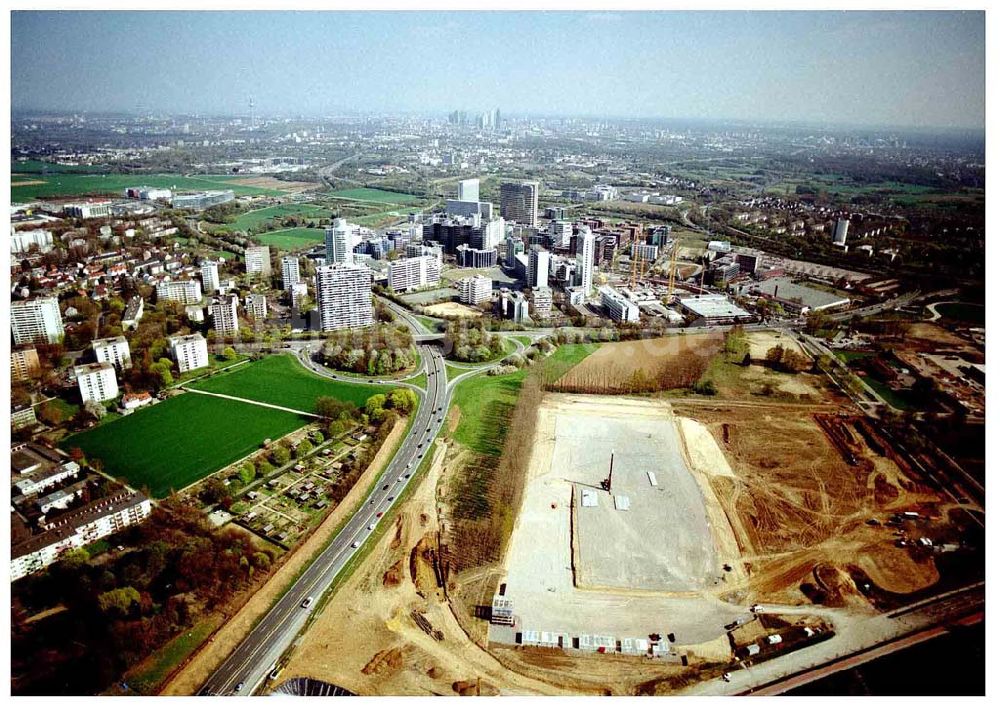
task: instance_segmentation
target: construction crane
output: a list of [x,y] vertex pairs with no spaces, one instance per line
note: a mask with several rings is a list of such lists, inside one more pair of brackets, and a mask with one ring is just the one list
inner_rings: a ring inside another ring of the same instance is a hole
[[614,452],[612,449],[608,477],[600,482],[601,488],[611,493],[611,489],[613,470],[614,456]]
[[680,244],[679,240],[674,242],[671,250],[668,268],[668,283],[667,302],[669,303],[672,298],[675,289],[676,277],[677,257],[679,250]]

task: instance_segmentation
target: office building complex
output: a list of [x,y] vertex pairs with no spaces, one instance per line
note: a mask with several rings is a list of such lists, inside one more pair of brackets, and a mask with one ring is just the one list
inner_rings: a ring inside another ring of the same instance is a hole
[[479,202],[479,197],[480,183],[479,179],[467,179],[459,181],[457,191],[457,198],[459,201],[472,202]]
[[178,370],[181,374],[193,370],[208,366],[209,362],[206,339],[199,333],[187,335],[167,337],[168,343],[174,360],[177,364]]
[[115,368],[111,363],[93,363],[74,367],[74,373],[83,402],[93,401],[102,402],[117,398],[119,392]]
[[440,282],[441,262],[439,258],[432,255],[409,257],[389,262],[388,285],[395,292],[404,292],[435,285]]
[[237,311],[238,299],[235,294],[228,294],[214,299],[209,307],[213,328],[217,337],[231,337],[236,335],[239,329],[238,310]]
[[512,291],[506,288],[501,288],[499,294],[496,305],[496,309],[499,316],[504,319],[511,320],[517,323],[523,323],[529,320],[529,304],[522,293],[517,291]]
[[271,273],[270,249],[267,245],[258,246],[248,247],[244,252],[246,271],[247,275],[266,279],[270,277]]
[[213,261],[203,261],[201,265],[201,275],[203,292],[207,294],[213,294],[219,290],[219,278],[218,263]]
[[459,301],[464,304],[475,305],[490,300],[492,293],[492,280],[484,276],[469,276],[461,279],[454,284],[459,294]]
[[123,335],[111,338],[101,339],[94,339],[92,345],[97,363],[109,363],[119,369],[130,369],[132,365],[129,343]]
[[301,277],[298,257],[294,255],[287,255],[281,258],[282,288],[287,291],[295,284],[301,282]]
[[573,230],[571,222],[561,221],[551,221],[548,230],[551,244],[554,249],[569,249]]
[[53,297],[11,302],[11,328],[15,345],[31,344],[38,342],[56,343],[61,341],[64,335],[63,325],[58,300]]
[[529,288],[540,287],[546,287],[548,282],[550,253],[537,245],[532,247],[528,255],[527,285]]
[[200,282],[193,280],[183,280],[181,281],[164,281],[158,284],[156,290],[158,301],[176,301],[185,305],[191,305],[200,303],[202,299],[202,291]]
[[172,199],[171,206],[175,209],[180,209],[203,210],[209,207],[230,202],[235,200],[235,193],[231,190],[223,191],[208,191],[186,195],[175,195]]
[[534,181],[525,181],[521,182],[505,182],[501,184],[501,201],[500,205],[501,215],[504,219],[533,227],[537,226],[538,199],[539,183]]
[[474,248],[468,245],[460,245],[456,251],[456,259],[457,265],[463,268],[489,268],[495,266],[497,262],[497,249],[493,248],[489,249],[480,249]]
[[360,241],[360,225],[353,224],[342,218],[336,218],[331,226],[326,228],[324,239],[326,264],[347,263],[353,263],[353,247]]
[[316,296],[321,331],[332,331],[346,328],[371,326],[374,321],[371,292],[372,284],[371,272],[366,267],[339,263],[318,267],[316,271]]
[[601,298],[601,305],[607,310],[609,317],[617,322],[637,322],[639,319],[639,309],[637,305],[626,298],[621,294],[608,286],[602,286],[598,288]]

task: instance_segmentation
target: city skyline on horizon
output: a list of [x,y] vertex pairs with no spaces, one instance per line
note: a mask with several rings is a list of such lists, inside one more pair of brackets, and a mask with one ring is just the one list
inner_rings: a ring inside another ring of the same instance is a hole
[[[266,12],[144,12],[16,12],[12,13],[11,87],[13,112],[66,112],[230,116],[243,116],[253,95],[258,116],[317,116],[334,114],[441,115],[457,108],[473,112],[500,106],[505,115],[692,122],[723,122],[872,128],[985,130],[985,21],[983,12],[514,12]],[[215,71],[194,72],[196,66],[211,66]]]

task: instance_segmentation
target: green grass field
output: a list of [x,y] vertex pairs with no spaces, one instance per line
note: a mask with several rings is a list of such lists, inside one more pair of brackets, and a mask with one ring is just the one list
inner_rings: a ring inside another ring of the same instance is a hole
[[320,396],[328,396],[362,405],[373,394],[390,390],[390,386],[348,383],[331,380],[309,372],[298,363],[294,356],[285,354],[266,358],[228,373],[224,373],[194,383],[191,389],[230,395],[309,412],[313,412],[316,398]]
[[145,186],[197,191],[206,190],[231,189],[238,195],[281,195],[285,193],[277,190],[232,184],[232,180],[242,176],[209,176],[151,175],[142,174],[134,175],[84,175],[68,173],[54,175],[27,175],[22,179],[43,180],[44,184],[11,186],[11,202],[27,202],[34,199],[60,196],[107,195],[120,196],[126,187]]
[[279,219],[295,215],[307,218],[330,218],[331,210],[312,204],[286,204],[250,211],[242,214],[232,223],[225,225],[233,230],[246,231],[253,227],[271,220]]
[[[454,440],[479,453],[498,456],[502,445],[502,434],[491,423],[490,417],[498,408],[509,409],[515,405],[523,381],[529,371],[524,369],[507,375],[491,376],[483,374],[470,377],[459,383],[455,389],[453,403],[458,406],[461,412],[459,423],[453,435]],[[598,343],[563,345],[542,362],[547,376],[560,376],[597,349]]]
[[294,251],[311,247],[324,242],[324,229],[290,228],[256,235],[252,238],[261,244],[274,247],[280,251]]
[[35,160],[28,160],[24,161],[11,161],[11,174],[23,174],[36,175],[44,173],[77,174],[98,174],[107,172],[107,166],[93,165],[67,165]]
[[147,486],[154,497],[162,498],[172,490],[179,490],[257,449],[265,439],[277,439],[305,425],[308,420],[295,414],[225,399],[190,393],[186,393],[109,423],[69,437],[60,444],[66,450],[79,446],[90,460],[100,459],[106,472],[139,487]]
[[351,188],[328,193],[333,197],[356,201],[386,203],[405,205],[419,204],[425,200],[421,197],[371,188]]
[[512,408],[516,403],[522,382],[527,374],[527,370],[520,370],[507,375],[490,376],[483,374],[470,377],[456,386],[453,403],[458,406],[461,412],[459,423],[453,435],[455,441],[481,454],[500,456],[502,443],[502,433],[494,430],[490,423],[490,416],[498,407]]

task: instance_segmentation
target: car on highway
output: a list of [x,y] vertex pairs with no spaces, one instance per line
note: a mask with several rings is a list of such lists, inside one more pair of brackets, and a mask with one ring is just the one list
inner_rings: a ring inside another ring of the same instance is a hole
[[372,524],[369,524],[367,529],[370,531],[374,530],[375,526],[375,523],[370,523]]
[[388,489],[389,488],[389,484],[385,484],[382,489],[383,491]]
[[382,513],[384,512],[380,511],[378,513],[377,511],[376,517],[379,518],[384,514]]
[[234,690],[236,692],[240,692],[244,687],[244,682],[240,682],[235,685]]
[[301,606],[304,609],[308,609],[312,604],[314,600],[313,596],[309,596],[302,601]]
[[394,500],[394,496],[389,496],[387,500],[390,502]]
[[357,548],[360,546],[360,541],[357,540],[352,543],[351,547],[356,549]]
[[402,482],[403,478],[402,474],[401,476],[397,477],[397,482]]
[[268,678],[273,681],[277,679],[281,673],[281,667],[276,667],[269,673]]

